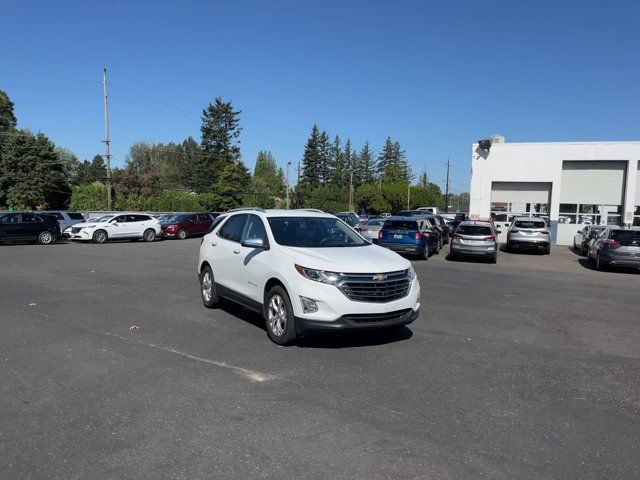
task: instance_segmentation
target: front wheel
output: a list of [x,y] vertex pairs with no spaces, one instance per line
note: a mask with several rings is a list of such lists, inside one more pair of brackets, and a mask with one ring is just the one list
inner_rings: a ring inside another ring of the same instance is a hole
[[177,233],[177,238],[183,240],[187,237],[187,233],[184,229],[180,229]]
[[96,243],[100,244],[105,243],[107,239],[107,235],[106,231],[102,230],[95,231],[92,237],[93,242]]
[[148,229],[144,231],[143,237],[144,241],[148,242],[152,242],[155,240],[156,236],[156,232],[152,229]]
[[37,242],[42,245],[47,245],[53,243],[54,238],[52,234],[48,231],[42,231],[38,236]]
[[276,285],[267,293],[265,313],[267,330],[269,338],[275,343],[282,346],[290,344],[295,340],[297,336],[295,328],[293,309],[287,292],[280,286]]

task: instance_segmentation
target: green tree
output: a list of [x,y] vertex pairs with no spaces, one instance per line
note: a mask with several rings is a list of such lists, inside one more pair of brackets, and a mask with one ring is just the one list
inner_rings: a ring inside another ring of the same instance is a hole
[[375,181],[376,179],[377,166],[374,154],[370,148],[367,140],[363,147],[358,156],[358,161],[360,173],[361,178],[363,183],[370,183]]
[[15,208],[33,209],[37,207],[46,208],[65,208],[70,196],[70,190],[65,175],[65,167],[52,142],[43,134],[33,135],[27,130],[20,130],[16,136],[10,136],[0,144],[0,192],[4,192],[2,200],[8,206]]
[[297,194],[302,195],[306,197],[312,189],[319,185],[321,181],[320,134],[318,127],[314,123],[309,137],[306,143],[302,160],[302,173],[300,183],[296,188],[298,190]]
[[260,151],[258,154],[251,183],[252,186],[251,191],[253,199],[250,203],[265,208],[274,208],[276,198],[282,199],[286,194],[286,183],[282,169],[277,167],[275,159],[271,153],[267,151]]
[[240,143],[238,139],[242,129],[239,125],[239,116],[241,112],[233,109],[231,102],[223,102],[220,97],[216,97],[214,103],[210,103],[203,111],[201,131],[201,146],[204,153],[197,161],[195,176],[198,184],[197,189],[201,191],[211,187],[228,165],[232,165],[240,160]]
[[14,130],[17,124],[17,120],[14,114],[14,104],[10,99],[5,91],[0,90],[0,133]]
[[329,139],[329,136],[325,130],[320,134],[319,143],[320,174],[320,184],[330,183],[331,179],[331,175],[333,168],[332,149],[332,145]]
[[61,147],[56,147],[55,151],[60,158],[63,163],[64,167],[64,174],[67,181],[70,185],[78,185],[80,180],[79,176],[81,172],[81,165],[76,155],[69,150],[65,148]]
[[336,136],[330,150],[330,161],[325,163],[325,170],[323,177],[325,183],[329,182],[336,186],[344,188],[349,185],[349,165],[350,157],[348,161],[345,154],[342,149],[340,137],[337,134]]
[[220,175],[214,189],[216,200],[217,209],[223,211],[243,205],[245,196],[249,197],[248,193],[251,181],[251,177],[246,167],[240,160],[226,165]]
[[365,183],[356,189],[356,198],[360,209],[372,214],[377,214],[391,211],[391,205],[387,202],[375,183]]
[[426,172],[424,172],[419,176],[418,185],[419,187],[425,188],[427,187],[429,183],[428,180],[428,176]]
[[73,187],[69,204],[69,208],[75,210],[91,210],[100,211],[107,210],[107,187],[105,184],[98,182],[88,184],[80,185]]

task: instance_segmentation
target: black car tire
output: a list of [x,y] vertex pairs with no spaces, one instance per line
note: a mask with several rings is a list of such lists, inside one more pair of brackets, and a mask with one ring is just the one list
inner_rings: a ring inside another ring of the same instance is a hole
[[45,230],[45,231],[40,232],[37,239],[37,243],[41,245],[48,245],[54,242],[54,236],[49,231]]
[[498,257],[497,253],[492,256],[494,257],[491,257],[490,262],[490,263],[495,264],[497,263],[497,257]]
[[422,259],[427,260],[429,259],[430,255],[430,248],[428,244],[427,244],[422,255],[421,256]]
[[143,234],[143,238],[145,242],[152,242],[155,240],[156,236],[156,232],[152,229],[146,229]]
[[92,240],[95,243],[101,244],[106,242],[108,238],[108,233],[104,230],[98,230],[93,233]]
[[[215,308],[219,304],[220,300],[219,296],[217,294],[215,282],[212,270],[210,266],[205,266],[202,270],[200,276],[200,289],[203,305],[207,308]],[[206,279],[207,284],[205,287],[205,280]]]
[[606,269],[606,265],[601,262],[601,259],[599,251],[596,255],[596,260],[595,264],[596,266],[596,270],[601,271],[607,270]]
[[548,247],[545,247],[544,252],[545,255],[549,255],[550,253],[550,246],[546,246]]
[[[295,326],[294,313],[289,297],[285,289],[278,285],[276,285],[270,289],[265,298],[264,310],[264,314],[268,336],[273,342],[281,346],[285,346],[294,342],[297,337]],[[269,313],[271,302],[276,296],[280,298],[286,314],[284,330],[278,335],[276,324],[269,321]]]
[[177,233],[176,238],[182,240],[186,239],[187,235],[187,234],[186,230],[182,229],[180,229]]

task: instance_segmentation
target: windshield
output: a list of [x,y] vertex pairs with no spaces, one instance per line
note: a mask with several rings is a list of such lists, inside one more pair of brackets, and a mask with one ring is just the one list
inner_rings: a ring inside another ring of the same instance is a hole
[[546,228],[546,224],[544,221],[534,220],[524,220],[522,221],[516,221],[515,223],[515,227],[519,228],[528,229],[539,229]]
[[93,223],[98,223],[105,222],[114,217],[114,215],[104,215],[102,216],[90,219],[90,222]]
[[462,235],[469,235],[474,236],[472,235],[483,236],[492,235],[492,229],[488,226],[466,225],[460,225],[455,233]]
[[269,223],[276,243],[284,246],[314,248],[341,247],[356,247],[370,244],[337,218],[317,217],[271,217]]

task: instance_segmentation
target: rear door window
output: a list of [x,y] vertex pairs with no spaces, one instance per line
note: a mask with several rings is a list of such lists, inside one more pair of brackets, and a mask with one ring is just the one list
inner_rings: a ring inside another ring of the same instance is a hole
[[228,240],[234,242],[240,242],[244,228],[248,215],[246,214],[240,214],[231,217],[223,226],[218,233],[220,237]]
[[418,226],[416,221],[402,220],[389,220],[385,222],[385,223],[383,228],[388,229],[411,230],[417,230]]
[[21,215],[22,219],[21,218],[22,223],[34,223],[38,222],[42,220],[34,214],[26,213],[25,213]]

